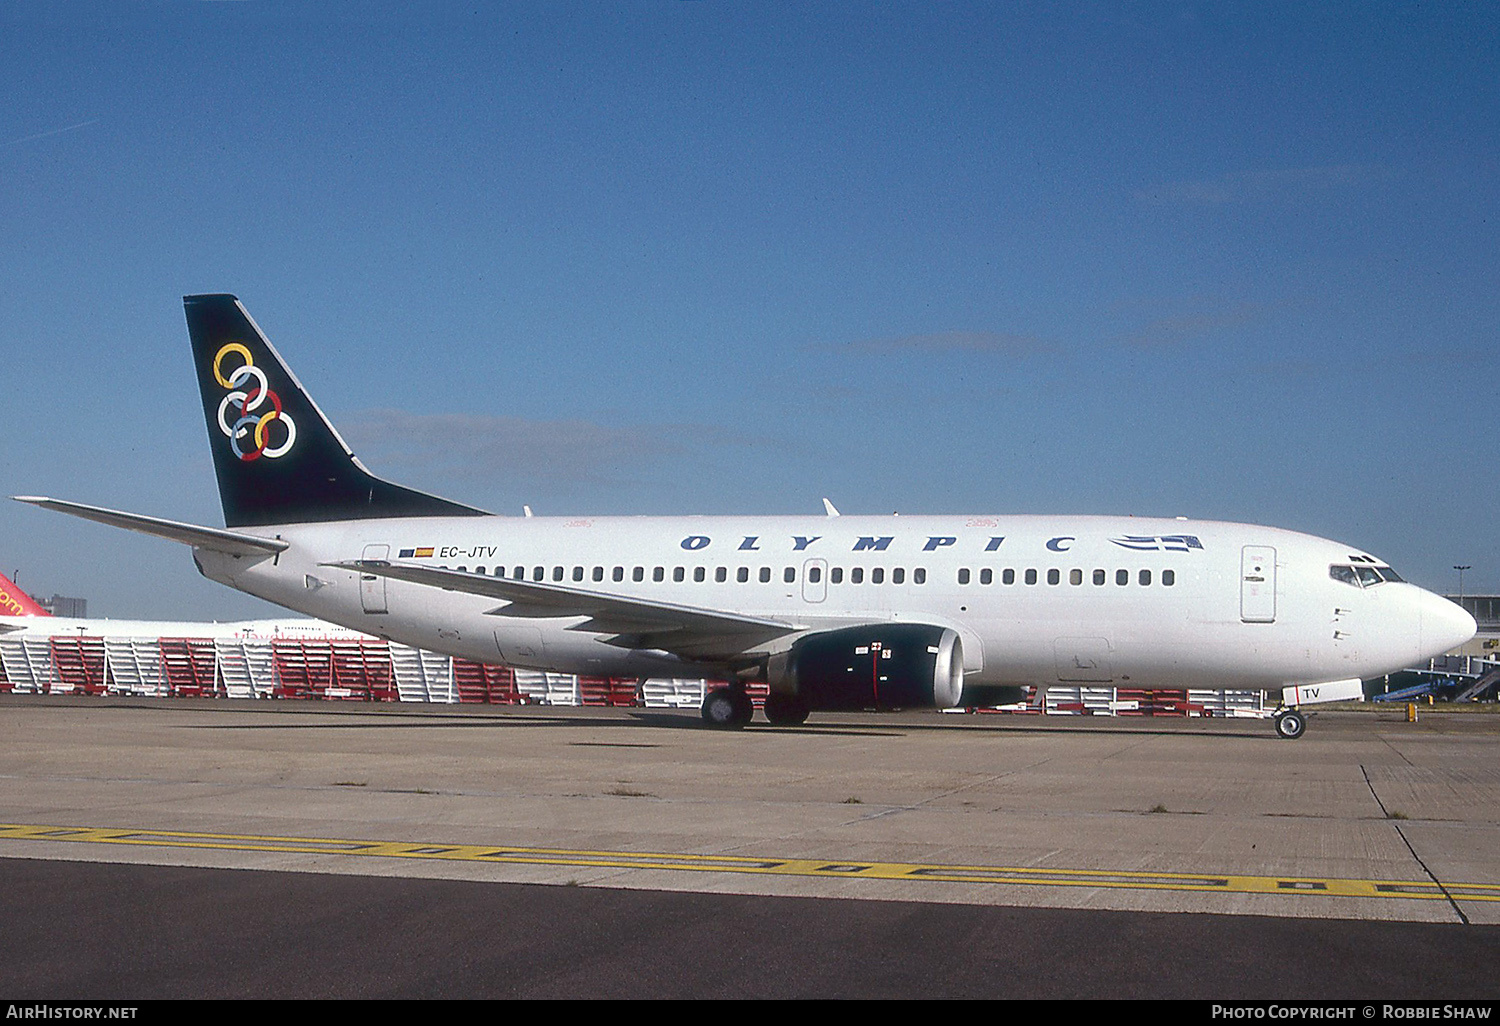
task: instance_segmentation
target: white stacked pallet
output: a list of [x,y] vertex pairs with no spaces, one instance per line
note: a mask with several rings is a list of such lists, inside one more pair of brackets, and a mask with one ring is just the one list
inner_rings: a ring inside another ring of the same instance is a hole
[[159,639],[139,637],[105,637],[106,677],[109,683],[109,693],[126,695],[154,697],[164,695],[167,689],[162,679]]
[[3,662],[6,679],[15,693],[42,693],[48,691],[52,682],[52,667],[50,645],[48,639],[0,639],[0,658]]
[[701,679],[649,679],[644,682],[643,692],[645,705],[649,707],[666,708],[698,708],[702,705],[705,688],[705,681]]
[[400,701],[457,703],[458,697],[453,675],[451,657],[392,643],[389,648]]
[[561,706],[577,706],[581,704],[577,676],[518,669],[514,671],[518,691],[526,697],[528,703]]
[[[1110,716],[1116,713],[1116,693],[1114,688],[1104,687],[1049,686],[1046,693],[1046,715],[1081,715]],[[1085,711],[1060,708],[1065,705],[1074,706],[1083,705]]]
[[230,698],[271,698],[275,684],[275,666],[272,642],[265,639],[235,638],[215,638],[216,678],[220,692]]
[[232,698],[255,698],[254,683],[249,664],[246,642],[241,639],[221,639],[214,640],[216,669],[216,690],[222,695]]
[[1269,715],[1264,707],[1264,694],[1259,691],[1234,691],[1196,690],[1188,691],[1189,703],[1202,705],[1207,714],[1217,717],[1224,716],[1260,718]]

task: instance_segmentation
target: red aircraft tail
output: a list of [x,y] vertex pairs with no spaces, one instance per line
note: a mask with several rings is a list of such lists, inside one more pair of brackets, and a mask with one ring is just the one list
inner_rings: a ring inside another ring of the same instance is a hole
[[0,573],[0,616],[51,616],[49,612],[43,608],[5,576]]

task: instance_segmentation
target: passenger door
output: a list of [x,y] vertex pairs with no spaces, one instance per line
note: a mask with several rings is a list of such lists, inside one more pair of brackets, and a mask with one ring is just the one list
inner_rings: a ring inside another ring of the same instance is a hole
[[1240,592],[1242,621],[1249,623],[1270,623],[1276,620],[1276,551],[1273,547],[1247,545],[1242,548],[1242,559]]

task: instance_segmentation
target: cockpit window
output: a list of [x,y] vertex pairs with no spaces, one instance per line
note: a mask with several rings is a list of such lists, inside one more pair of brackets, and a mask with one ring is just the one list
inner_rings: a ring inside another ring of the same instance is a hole
[[1332,565],[1330,568],[1330,577],[1338,581],[1358,587],[1360,582],[1352,566],[1342,565]]
[[1404,580],[1390,567],[1339,565],[1330,565],[1329,572],[1332,579],[1358,587],[1372,587],[1385,581],[1398,582]]

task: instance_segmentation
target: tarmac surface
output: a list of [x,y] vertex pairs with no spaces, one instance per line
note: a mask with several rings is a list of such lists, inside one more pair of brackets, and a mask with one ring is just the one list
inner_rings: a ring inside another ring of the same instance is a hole
[[1500,716],[1428,713],[1408,724],[1399,710],[1315,714],[1300,741],[1276,739],[1268,721],[875,714],[816,715],[804,727],[711,731],[690,711],[0,696],[0,919],[9,935],[0,996],[23,998],[223,996],[947,996],[1279,998],[1493,998],[1500,977]]

